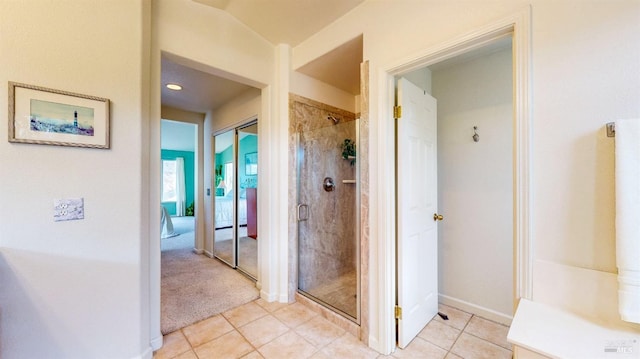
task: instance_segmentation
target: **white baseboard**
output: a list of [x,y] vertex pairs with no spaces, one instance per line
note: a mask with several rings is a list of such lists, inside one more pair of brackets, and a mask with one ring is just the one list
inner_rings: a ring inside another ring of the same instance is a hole
[[163,346],[163,337],[161,333],[159,336],[152,339],[150,344],[152,352],[153,351],[155,351],[159,349]]
[[152,359],[153,357],[153,349],[150,347],[138,356],[133,357],[132,359]]
[[277,300],[277,295],[275,294],[270,294],[264,291],[265,290],[260,290],[260,297],[266,301],[269,302],[273,302]]
[[379,341],[375,338],[370,335],[368,339],[369,347],[378,352],[384,354],[388,355],[392,353],[393,351],[390,353],[384,353],[381,349]]
[[195,248],[193,248],[192,251],[196,254],[203,254],[204,252],[204,250]]
[[205,250],[204,253],[207,257],[212,258],[214,258],[214,254],[212,252]]
[[491,309],[487,308],[455,298],[441,294],[439,294],[439,303],[454,307],[456,308],[483,318],[487,319],[506,325],[510,325],[514,317],[496,311]]

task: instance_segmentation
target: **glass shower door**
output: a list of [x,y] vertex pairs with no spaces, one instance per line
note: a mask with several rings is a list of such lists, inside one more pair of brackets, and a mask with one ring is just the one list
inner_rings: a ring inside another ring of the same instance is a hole
[[351,143],[357,143],[357,120],[345,121],[330,121],[321,124],[320,128],[304,130],[298,134],[298,167],[298,288],[302,294],[334,309],[354,321],[359,321],[359,204],[358,165],[354,157],[343,158],[343,145],[347,139]]

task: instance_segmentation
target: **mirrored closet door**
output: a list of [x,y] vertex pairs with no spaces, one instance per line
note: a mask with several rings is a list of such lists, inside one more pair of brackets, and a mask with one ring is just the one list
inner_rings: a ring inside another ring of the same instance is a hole
[[258,152],[257,140],[258,136],[257,121],[214,136],[215,156],[214,162],[215,210],[214,255],[219,259],[253,278],[257,278],[257,247],[258,235],[257,218]]

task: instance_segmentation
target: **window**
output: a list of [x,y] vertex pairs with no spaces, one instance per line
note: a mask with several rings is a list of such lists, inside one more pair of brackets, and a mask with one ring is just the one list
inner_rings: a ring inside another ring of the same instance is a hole
[[257,175],[257,152],[252,152],[254,153],[249,153],[245,154],[245,175]]
[[162,202],[177,202],[176,191],[176,160],[162,160]]
[[226,193],[227,193],[233,189],[234,177],[234,169],[233,162],[227,162],[229,163],[225,163],[225,181]]

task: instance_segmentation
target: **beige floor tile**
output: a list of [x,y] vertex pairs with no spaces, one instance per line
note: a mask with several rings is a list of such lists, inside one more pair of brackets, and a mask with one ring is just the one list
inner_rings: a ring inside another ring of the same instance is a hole
[[446,359],[465,359],[457,355],[450,352],[449,352],[445,358]]
[[333,357],[331,357],[323,352],[321,351],[319,351],[314,354],[314,355],[309,358],[312,359],[337,359]]
[[271,313],[277,310],[287,306],[290,304],[288,303],[282,303],[274,301],[275,302],[268,302],[265,300],[261,298],[258,299],[253,301],[264,309]]
[[339,338],[338,338],[322,349],[323,353],[332,358],[344,358],[357,359],[355,358],[370,359],[377,358],[379,354],[358,340],[354,336],[349,333],[346,333]]
[[254,349],[242,336],[241,334],[234,330],[220,337],[198,347],[194,349],[199,359],[216,359],[221,358],[230,359],[239,358],[253,351]]
[[455,341],[458,337],[461,332],[461,330],[447,325],[442,323],[435,320],[431,320],[428,324],[417,336],[428,341],[446,350],[450,350]]
[[395,358],[408,359],[416,358],[433,359],[443,359],[447,355],[447,351],[441,348],[418,337],[417,337],[404,349],[397,348],[395,352],[391,355]]
[[299,325],[310,320],[318,314],[309,309],[303,305],[299,303],[293,303],[272,313],[272,314],[290,328],[294,328]]
[[497,345],[463,332],[458,339],[451,350],[451,352],[463,358],[486,359],[512,359],[512,352]]
[[290,329],[273,316],[272,315],[268,315],[249,323],[244,326],[239,328],[238,330],[254,347],[258,348],[288,331]]
[[289,359],[287,358],[295,359],[310,358],[317,350],[315,347],[295,332],[290,331],[259,348],[258,351],[267,359]]
[[242,359],[264,359],[264,358],[258,351],[254,351],[242,357]]
[[435,316],[434,319],[439,322],[462,330],[466,326],[472,315],[471,314],[449,306],[443,304],[439,304],[438,310],[448,316],[449,320],[444,320],[438,315]]
[[267,311],[253,301],[235,308],[223,313],[223,315],[231,324],[237,328],[268,314]]
[[195,354],[193,350],[189,350],[189,351],[182,354],[174,358],[175,359],[198,359],[197,355]]
[[507,340],[507,336],[509,329],[507,326],[491,321],[475,316],[473,316],[464,331],[465,332],[486,340],[489,341],[506,349],[511,350],[511,346]]
[[180,330],[173,332],[168,334],[163,337],[163,346],[159,350],[154,353],[154,359],[166,359],[173,358],[177,356],[190,350],[192,348],[186,338]]
[[214,316],[196,323],[182,329],[185,336],[193,348],[201,345],[233,330],[233,328],[225,318],[220,315]]
[[318,348],[326,345],[339,337],[345,333],[345,330],[333,324],[324,318],[317,316],[295,328],[295,331],[313,345]]

